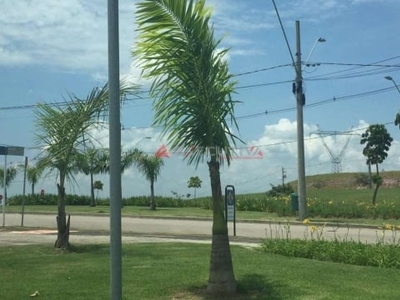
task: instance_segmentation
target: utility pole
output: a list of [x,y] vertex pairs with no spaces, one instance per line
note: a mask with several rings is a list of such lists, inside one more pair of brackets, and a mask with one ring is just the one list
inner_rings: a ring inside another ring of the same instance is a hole
[[296,66],[295,64],[296,73],[295,86],[293,90],[296,95],[297,109],[297,135],[298,169],[298,191],[299,213],[299,219],[303,221],[306,217],[306,211],[307,207],[306,198],[305,170],[304,145],[304,139],[303,116],[303,107],[305,103],[305,96],[303,92],[302,81],[301,51],[300,34],[300,22],[296,20]]
[[284,167],[282,167],[282,186],[284,186],[286,177],[286,171]]

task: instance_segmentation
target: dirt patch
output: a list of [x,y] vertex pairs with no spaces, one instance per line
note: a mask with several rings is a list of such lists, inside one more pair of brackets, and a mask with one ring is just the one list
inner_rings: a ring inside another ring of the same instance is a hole
[[254,293],[253,295],[249,294],[233,293],[235,294],[210,294],[207,292],[206,287],[202,288],[194,289],[187,291],[180,292],[176,294],[171,297],[171,300],[241,300],[258,299],[259,295],[259,293]]

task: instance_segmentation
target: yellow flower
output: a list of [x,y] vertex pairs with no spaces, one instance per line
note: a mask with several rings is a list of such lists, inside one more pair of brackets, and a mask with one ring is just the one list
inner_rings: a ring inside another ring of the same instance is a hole
[[334,201],[329,201],[328,203],[330,206],[333,202]]
[[303,220],[303,224],[309,224],[310,222],[308,218],[307,218]]
[[317,231],[318,227],[314,225],[313,224],[310,228],[310,229],[312,233],[316,231]]
[[392,229],[392,225],[388,224],[385,224],[385,229],[390,230]]

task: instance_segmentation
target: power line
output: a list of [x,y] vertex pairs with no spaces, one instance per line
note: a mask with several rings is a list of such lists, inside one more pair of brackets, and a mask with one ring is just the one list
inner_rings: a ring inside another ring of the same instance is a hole
[[292,64],[282,64],[284,65],[279,65],[267,68],[264,68],[256,70],[244,72],[242,73],[234,74],[233,77],[237,77],[247,75],[249,75],[265,71],[268,71],[283,67],[292,66]]
[[280,25],[285,41],[292,61],[292,65],[294,66],[296,65],[295,62],[294,57],[291,50],[286,33],[283,26],[280,16],[280,15],[274,0],[272,0],[272,2],[274,6],[275,11],[277,15]]
[[[346,72],[362,68],[361,66],[357,66],[348,69],[331,72],[324,74],[314,76],[313,78],[323,77],[325,76],[337,74]],[[393,60],[399,58],[400,58],[400,55],[399,55],[397,56],[396,56],[385,59],[371,63],[372,64],[380,64],[387,61]]]
[[[324,105],[341,101],[352,100],[352,99],[368,97],[374,95],[394,90],[396,88],[394,87],[382,88],[384,89],[373,90],[361,93],[354,94],[336,97],[334,97],[316,102],[304,105],[304,108],[312,108],[318,106]],[[249,115],[237,116],[236,119],[238,120],[242,119],[246,119],[258,117],[272,114],[276,114],[288,112],[296,110],[295,106],[291,107],[273,110],[267,110],[263,112],[250,114]]]

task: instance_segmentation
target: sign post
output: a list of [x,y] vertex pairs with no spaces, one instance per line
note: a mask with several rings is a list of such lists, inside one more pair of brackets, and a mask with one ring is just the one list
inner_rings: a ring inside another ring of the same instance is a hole
[[235,196],[235,189],[233,185],[227,185],[225,189],[225,206],[226,218],[226,222],[231,221],[233,221],[233,224],[234,236],[236,236],[236,221]]
[[24,149],[23,147],[9,146],[0,146],[0,155],[4,155],[4,172],[3,179],[4,195],[4,199],[2,199],[3,220],[2,225],[4,228],[5,224],[5,205],[7,198],[7,155],[20,156],[24,156]]

